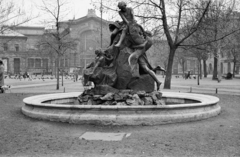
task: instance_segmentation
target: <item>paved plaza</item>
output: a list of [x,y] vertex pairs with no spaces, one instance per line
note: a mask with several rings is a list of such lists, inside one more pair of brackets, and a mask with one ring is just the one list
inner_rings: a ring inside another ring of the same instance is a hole
[[[213,80],[211,75],[210,75],[206,78],[202,78],[199,82],[199,86],[197,83],[197,79],[188,79],[186,80],[182,78],[177,78],[173,75],[172,80],[171,91],[185,92],[206,93],[215,94],[217,89],[217,93],[224,94],[232,94],[236,95],[240,94],[240,78],[236,78],[229,80],[224,79],[220,82]],[[21,81],[17,79],[6,79],[4,84],[10,85],[12,86],[11,91],[7,91],[7,93],[45,93],[68,92],[77,92],[75,91],[81,92],[85,89],[82,85],[81,80],[79,80],[76,82],[70,79],[63,79],[63,87],[62,84],[62,79],[60,79],[60,89],[56,91],[56,79],[44,79],[44,81],[41,79],[35,79],[31,81],[27,80],[29,79],[24,80],[22,79]],[[164,83],[164,78],[160,75],[158,75],[158,79],[162,82]],[[170,91],[166,89],[163,89],[163,84],[162,84],[160,89],[163,91]]]

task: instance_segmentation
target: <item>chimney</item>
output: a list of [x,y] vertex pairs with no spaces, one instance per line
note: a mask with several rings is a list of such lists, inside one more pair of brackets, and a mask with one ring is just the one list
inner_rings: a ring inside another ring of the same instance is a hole
[[88,9],[88,13],[87,16],[89,17],[96,16],[95,11],[94,9]]

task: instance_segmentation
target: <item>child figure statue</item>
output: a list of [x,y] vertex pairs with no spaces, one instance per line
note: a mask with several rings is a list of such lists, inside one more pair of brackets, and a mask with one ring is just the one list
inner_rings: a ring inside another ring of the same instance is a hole
[[133,11],[133,9],[129,7],[125,7],[127,6],[125,2],[119,2],[118,5],[119,10],[120,8],[119,14],[121,17],[123,21],[122,29],[122,33],[120,39],[116,45],[114,46],[116,47],[120,47],[125,37],[128,30],[129,24],[135,22]]

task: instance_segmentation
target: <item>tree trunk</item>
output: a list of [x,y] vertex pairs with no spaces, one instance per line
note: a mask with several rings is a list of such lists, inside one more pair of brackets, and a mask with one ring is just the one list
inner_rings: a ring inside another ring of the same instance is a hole
[[174,57],[176,49],[177,48],[171,48],[170,46],[170,52],[168,60],[168,64],[166,74],[164,85],[164,89],[171,89],[171,82],[172,70]]
[[218,63],[217,59],[218,60],[215,56],[214,58],[214,62],[213,73],[212,80],[217,80],[217,61]]
[[203,60],[203,64],[204,72],[204,78],[207,78],[207,69],[206,60]]
[[202,67],[201,58],[199,61],[199,69],[200,71],[199,75],[201,76],[199,76],[201,80],[202,78]]
[[182,67],[183,71],[182,69],[183,73],[182,75],[183,77],[185,73],[185,69],[184,64],[186,62],[182,62]]
[[235,71],[236,65],[236,61],[234,61],[233,64],[234,64],[233,67],[233,77],[235,77]]
[[218,67],[217,70],[218,68],[217,78],[219,83],[222,79],[221,66],[221,46],[219,41],[218,40],[217,55],[218,53],[217,57],[218,55],[217,64],[218,62],[217,67]]
[[74,69],[76,66],[76,62],[77,58],[76,60],[77,56],[77,52],[74,52]]
[[56,90],[59,90],[59,53],[57,56],[56,69],[57,82],[56,86]]
[[63,69],[61,70],[62,78],[62,86],[64,86],[63,79]]
[[201,60],[198,60],[198,72],[197,81],[197,85],[200,85],[200,71],[201,67],[200,69],[201,64]]

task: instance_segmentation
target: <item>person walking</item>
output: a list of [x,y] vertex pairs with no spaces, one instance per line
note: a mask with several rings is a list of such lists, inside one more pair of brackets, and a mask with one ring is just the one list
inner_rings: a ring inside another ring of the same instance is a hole
[[4,85],[4,65],[2,60],[0,60],[0,89],[2,92],[3,94],[4,90],[2,88]]
[[77,82],[78,80],[78,68],[75,68],[74,71],[74,82]]

